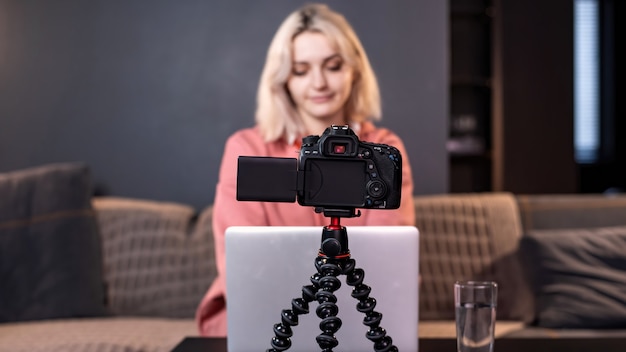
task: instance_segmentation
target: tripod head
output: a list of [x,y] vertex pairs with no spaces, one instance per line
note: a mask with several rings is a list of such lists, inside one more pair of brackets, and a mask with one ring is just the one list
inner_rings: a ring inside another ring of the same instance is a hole
[[331,223],[323,228],[320,248],[319,253],[319,257],[338,258],[350,258],[350,253],[346,228],[339,223],[341,218],[359,217],[361,214],[360,210],[356,210],[355,208],[346,208],[330,209],[319,207],[315,207],[315,213],[323,213],[325,217],[330,217]]

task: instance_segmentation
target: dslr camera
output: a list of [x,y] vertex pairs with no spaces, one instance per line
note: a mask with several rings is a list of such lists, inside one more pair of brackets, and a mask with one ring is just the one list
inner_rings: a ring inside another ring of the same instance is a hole
[[295,202],[296,198],[301,206],[314,206],[317,210],[366,208],[379,209],[395,209],[400,206],[402,177],[402,160],[399,150],[391,146],[360,141],[353,131],[347,126],[331,126],[320,136],[311,135],[303,138],[299,158],[254,157],[240,156],[238,160],[237,187],[237,201]]

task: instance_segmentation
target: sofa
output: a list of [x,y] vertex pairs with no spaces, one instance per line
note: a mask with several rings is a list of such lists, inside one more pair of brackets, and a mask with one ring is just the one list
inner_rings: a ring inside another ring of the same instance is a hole
[[[420,336],[439,337],[454,337],[453,283],[457,280],[494,280],[499,285],[496,332],[496,337],[531,338],[554,338],[617,337],[623,345],[626,333],[626,195],[579,194],[517,195],[504,193],[450,194],[415,197],[416,225],[420,230],[420,270],[422,278],[420,289]],[[625,350],[623,346],[615,346],[616,350]]]
[[[171,351],[183,338],[197,335],[193,312],[216,274],[211,226],[212,207],[197,210],[187,205],[163,201],[93,196],[90,170],[82,164],[55,164],[27,170],[0,174],[0,351],[107,351],[142,352]],[[620,274],[626,267],[626,196],[582,195],[514,195],[510,193],[477,193],[415,196],[416,225],[420,231],[420,337],[425,338],[454,337],[453,282],[465,279],[498,281],[499,286],[497,335],[506,337],[625,336],[626,278]]]
[[0,174],[0,352],[100,351],[113,352],[168,352],[185,337],[198,335],[194,314],[200,300],[216,275],[211,222],[212,210],[210,206],[199,211],[187,205],[161,201],[92,196],[92,182],[89,168],[82,164],[64,163]]

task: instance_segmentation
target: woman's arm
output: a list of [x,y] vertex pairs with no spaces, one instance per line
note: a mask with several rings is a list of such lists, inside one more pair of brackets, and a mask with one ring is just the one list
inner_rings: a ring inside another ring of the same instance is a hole
[[237,161],[239,156],[257,156],[261,154],[260,148],[263,142],[254,140],[250,130],[246,130],[244,133],[240,132],[235,134],[228,139],[225,145],[225,149],[221,163],[214,204],[213,229],[218,273],[223,278],[225,274],[225,259],[224,232],[230,226],[268,226],[262,202],[241,202],[236,200],[237,178]]

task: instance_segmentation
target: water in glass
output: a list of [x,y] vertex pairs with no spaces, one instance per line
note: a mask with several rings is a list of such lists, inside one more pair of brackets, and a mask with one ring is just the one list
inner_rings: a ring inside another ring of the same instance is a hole
[[483,303],[459,303],[456,308],[457,320],[458,352],[493,352],[493,336],[496,317],[496,306],[491,304]]

